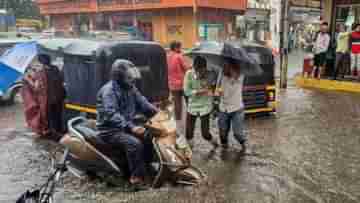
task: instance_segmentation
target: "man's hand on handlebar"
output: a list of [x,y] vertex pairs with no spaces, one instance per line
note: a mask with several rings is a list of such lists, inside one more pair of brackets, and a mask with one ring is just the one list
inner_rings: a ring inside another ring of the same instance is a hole
[[134,133],[136,136],[137,137],[141,139],[144,139],[144,135],[146,130],[145,128],[140,126],[137,126],[131,129],[132,133]]

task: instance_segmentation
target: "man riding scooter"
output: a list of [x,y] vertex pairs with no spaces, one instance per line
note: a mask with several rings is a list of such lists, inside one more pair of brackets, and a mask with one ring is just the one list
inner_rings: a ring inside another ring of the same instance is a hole
[[135,115],[142,114],[149,118],[154,116],[158,111],[138,90],[134,85],[135,80],[140,78],[140,73],[132,62],[118,59],[113,63],[111,73],[111,80],[101,88],[97,96],[97,127],[100,133],[101,138],[107,143],[115,147],[123,150],[126,154],[130,172],[130,183],[138,189],[146,189],[144,182],[144,178],[146,171],[146,166],[151,162],[152,156],[152,144],[150,136],[145,136],[145,128],[136,124],[135,121]]

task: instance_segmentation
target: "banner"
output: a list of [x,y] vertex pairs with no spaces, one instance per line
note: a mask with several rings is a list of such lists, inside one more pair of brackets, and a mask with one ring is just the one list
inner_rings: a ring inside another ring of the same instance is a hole
[[24,43],[16,45],[12,48],[4,53],[0,58],[0,95],[5,94],[8,89],[13,84],[19,79],[26,69],[31,63],[37,54],[37,42],[30,42],[28,43]]

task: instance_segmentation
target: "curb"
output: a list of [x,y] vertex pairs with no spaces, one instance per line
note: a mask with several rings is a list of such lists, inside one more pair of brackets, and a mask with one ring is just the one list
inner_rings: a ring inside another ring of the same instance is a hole
[[307,88],[311,88],[327,90],[332,91],[338,91],[354,93],[360,93],[360,82],[356,82],[340,81],[324,79],[306,78],[300,75],[296,76],[295,77],[295,82],[298,87]]

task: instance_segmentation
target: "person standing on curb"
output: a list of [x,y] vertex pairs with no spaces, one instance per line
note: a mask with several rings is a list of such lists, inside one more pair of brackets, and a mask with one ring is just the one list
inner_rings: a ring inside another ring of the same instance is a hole
[[215,94],[220,97],[220,101],[218,119],[218,124],[219,128],[221,145],[225,149],[227,149],[229,144],[228,142],[228,138],[231,128],[232,128],[235,139],[241,144],[242,148],[242,152],[246,152],[246,146],[247,138],[244,132],[244,121],[245,115],[244,111],[243,94],[242,96],[243,91],[244,75],[240,71],[241,68],[237,61],[230,59],[226,59],[223,72],[223,76],[221,80],[221,90],[217,90]]
[[315,67],[314,76],[315,77],[320,79],[321,75],[321,74],[325,69],[326,63],[327,53],[330,43],[330,37],[328,33],[328,24],[329,23],[325,22],[321,24],[321,28],[319,33],[318,33],[315,41],[314,50],[315,54],[314,63]]
[[339,32],[337,38],[336,60],[335,65],[335,69],[333,79],[336,80],[339,72],[341,72],[343,78],[346,72],[346,65],[349,60],[350,56],[349,55],[350,33],[345,31],[345,29],[344,25],[339,25]]
[[354,64],[352,72],[353,77],[354,76],[358,76],[358,56],[360,53],[360,24],[356,24],[354,27],[354,31],[351,33],[350,40],[351,48],[352,56],[353,54],[355,61],[354,59]]

